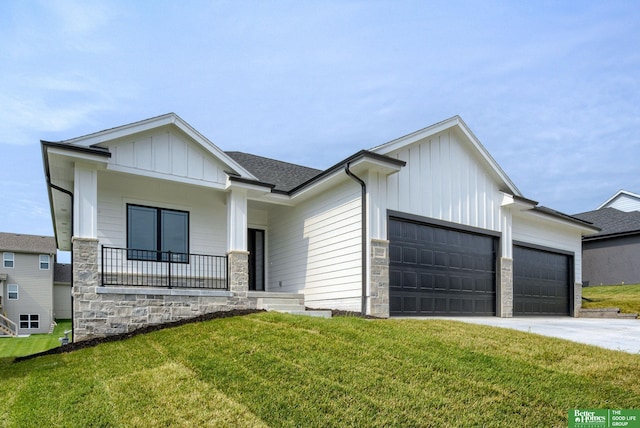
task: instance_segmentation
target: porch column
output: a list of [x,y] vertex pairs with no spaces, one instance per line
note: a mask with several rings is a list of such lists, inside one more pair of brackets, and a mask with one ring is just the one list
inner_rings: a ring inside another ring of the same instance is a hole
[[107,312],[102,310],[101,302],[96,293],[99,279],[98,254],[98,239],[89,238],[72,237],[73,257],[73,285],[72,289],[73,297],[73,307],[74,341],[81,341],[89,339],[97,335],[102,337],[107,326]]
[[80,162],[76,162],[74,170],[74,213],[73,211],[74,224],[73,237],[97,238],[97,172],[96,167],[91,165]]
[[247,297],[249,281],[249,253],[247,250],[247,235],[248,231],[247,218],[247,197],[246,190],[232,188],[228,194],[227,203],[227,255],[229,259],[229,289],[238,297]]
[[389,242],[387,238],[387,175],[376,171],[370,171],[367,177],[368,226],[369,242],[368,256],[369,260],[368,279],[368,314],[384,318],[389,318],[389,288],[390,284],[389,271]]

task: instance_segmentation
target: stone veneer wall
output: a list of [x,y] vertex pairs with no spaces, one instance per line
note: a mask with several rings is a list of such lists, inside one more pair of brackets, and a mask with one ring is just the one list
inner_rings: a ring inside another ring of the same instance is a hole
[[93,338],[129,332],[145,326],[164,323],[192,317],[207,313],[237,309],[255,309],[257,305],[257,298],[248,296],[248,252],[229,252],[229,291],[200,289],[196,290],[159,288],[160,287],[103,287],[99,285],[98,239],[73,238],[73,254],[74,341],[81,341]]
[[369,315],[386,318],[389,318],[389,241],[385,240],[373,239],[371,241],[370,270],[370,286],[369,309]]
[[514,291],[513,284],[513,259],[502,257],[500,260],[500,279],[499,302],[498,315],[502,317],[513,317],[513,295]]
[[574,282],[574,305],[572,313],[570,315],[574,317],[579,317],[580,310],[582,306],[582,287],[583,287],[582,283],[580,283],[576,282],[575,284]]

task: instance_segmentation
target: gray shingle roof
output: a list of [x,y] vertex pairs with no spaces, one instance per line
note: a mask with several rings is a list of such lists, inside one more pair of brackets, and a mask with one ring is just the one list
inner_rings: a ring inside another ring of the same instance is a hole
[[261,182],[275,185],[275,190],[287,192],[291,190],[321,173],[323,171],[316,169],[302,166],[263,157],[246,153],[233,151],[224,152],[241,165],[252,174],[258,178]]
[[640,234],[640,212],[636,211],[626,212],[618,210],[614,208],[604,208],[596,210],[590,211],[573,215],[575,217],[592,223],[596,226],[602,229],[599,233],[585,237],[585,240],[602,238],[607,237],[613,237],[619,235],[625,235],[637,233]]
[[20,253],[56,254],[56,245],[55,238],[51,236],[42,236],[0,232],[0,251],[6,251]]
[[55,263],[54,266],[54,282],[59,283],[71,283],[71,264]]

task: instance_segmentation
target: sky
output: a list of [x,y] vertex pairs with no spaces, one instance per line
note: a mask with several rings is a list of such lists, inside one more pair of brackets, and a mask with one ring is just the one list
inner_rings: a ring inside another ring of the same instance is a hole
[[39,140],[59,141],[174,112],[223,150],[242,151],[324,170],[359,150],[373,147],[459,114],[526,198],[569,214],[593,210],[621,189],[640,194],[640,1],[491,1],[348,1],[197,1],[66,1],[0,0],[0,231],[46,235],[53,234]]

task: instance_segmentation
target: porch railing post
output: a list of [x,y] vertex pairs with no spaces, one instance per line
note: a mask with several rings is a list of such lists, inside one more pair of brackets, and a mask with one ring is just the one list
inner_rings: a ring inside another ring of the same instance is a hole
[[172,253],[170,250],[168,253],[169,264],[168,267],[168,288],[171,289],[172,287]]

